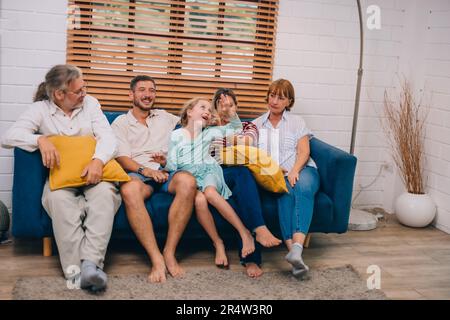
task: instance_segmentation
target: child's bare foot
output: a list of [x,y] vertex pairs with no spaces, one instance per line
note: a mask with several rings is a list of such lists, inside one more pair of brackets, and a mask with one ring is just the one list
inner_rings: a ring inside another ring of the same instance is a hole
[[213,243],[216,250],[215,261],[216,266],[220,268],[228,269],[229,267],[228,259],[226,253],[224,244],[222,240]]
[[177,278],[182,277],[185,273],[185,272],[178,263],[174,255],[175,254],[170,254],[164,251],[163,256],[164,254],[164,259],[167,269],[169,273],[172,277]]
[[153,283],[158,283],[167,281],[166,280],[166,268],[163,256],[161,256],[160,259],[156,259],[156,261],[152,261],[152,266],[151,271],[148,277],[148,280]]
[[247,229],[241,236],[242,240],[243,248],[242,246],[241,256],[244,258],[256,250],[255,249],[254,239],[250,232]]
[[255,229],[256,237],[256,241],[258,242],[265,247],[273,247],[281,244],[282,241],[274,236],[265,225],[264,225]]
[[260,277],[263,273],[262,269],[256,264],[254,263],[246,263],[245,266],[247,275],[251,278],[256,278]]

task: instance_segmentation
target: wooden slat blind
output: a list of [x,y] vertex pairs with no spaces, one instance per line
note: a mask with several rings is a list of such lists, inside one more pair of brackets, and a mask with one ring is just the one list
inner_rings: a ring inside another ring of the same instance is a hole
[[155,78],[157,85],[156,107],[165,109],[176,114],[184,102],[193,97],[200,96],[210,98],[218,87],[226,87],[234,89],[239,99],[239,112],[242,117],[254,117],[265,111],[265,94],[272,77],[278,0],[221,1],[217,0],[159,0],[155,1],[125,0],[106,1],[70,0],[68,4],[80,14],[71,21],[76,21],[76,25],[69,25],[67,53],[67,62],[82,68],[88,87],[88,93],[98,98],[105,110],[126,110],[131,107],[128,96],[129,82],[135,75],[146,74]]

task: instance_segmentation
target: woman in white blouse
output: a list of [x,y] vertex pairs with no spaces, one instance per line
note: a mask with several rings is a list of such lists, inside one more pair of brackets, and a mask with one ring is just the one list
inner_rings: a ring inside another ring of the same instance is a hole
[[306,126],[305,122],[301,116],[290,112],[295,100],[294,88],[288,80],[280,79],[273,82],[269,87],[266,99],[269,111],[256,119],[254,121],[259,131],[258,147],[268,152],[280,165],[285,174],[286,184],[289,191],[278,198],[278,206],[279,220],[283,238],[289,251],[285,258],[293,267],[292,271],[295,276],[303,276],[309,269],[302,259],[303,245],[311,223],[314,204],[314,198],[319,186],[319,177],[316,165],[310,156],[310,148],[309,141],[312,136],[311,132]]

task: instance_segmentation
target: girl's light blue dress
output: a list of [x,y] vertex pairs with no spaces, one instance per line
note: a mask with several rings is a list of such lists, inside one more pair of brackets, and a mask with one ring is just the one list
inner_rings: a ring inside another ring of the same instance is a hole
[[196,138],[192,139],[186,130],[182,128],[173,131],[171,135],[169,150],[165,170],[169,171],[184,170],[189,172],[196,178],[198,187],[203,192],[209,186],[214,186],[219,194],[225,199],[228,199],[232,194],[225,182],[222,169],[215,159],[210,155],[209,150],[210,144],[214,139],[226,137],[242,131],[242,123],[237,115],[231,119],[230,123],[224,126],[213,126],[205,128]]

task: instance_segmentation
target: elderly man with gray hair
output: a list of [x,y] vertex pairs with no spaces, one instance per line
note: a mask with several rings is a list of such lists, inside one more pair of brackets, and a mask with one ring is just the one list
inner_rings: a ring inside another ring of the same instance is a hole
[[111,234],[115,214],[121,203],[121,198],[117,188],[113,183],[101,181],[104,165],[115,156],[117,142],[114,134],[96,99],[86,94],[86,86],[80,69],[71,65],[56,65],[46,74],[45,82],[41,83],[34,98],[34,102],[30,107],[5,134],[2,140],[2,146],[7,148],[16,147],[32,152],[39,148],[44,166],[48,168],[59,166],[60,156],[55,146],[47,137],[56,135],[71,136],[93,136],[97,140],[93,158],[81,174],[86,177],[87,185],[80,187],[68,187],[51,191],[48,179],[43,190],[42,203],[51,218],[55,238],[59,252],[61,265],[66,278],[75,281],[79,281],[82,289],[100,290],[106,288],[107,276],[102,270],[107,247]]

